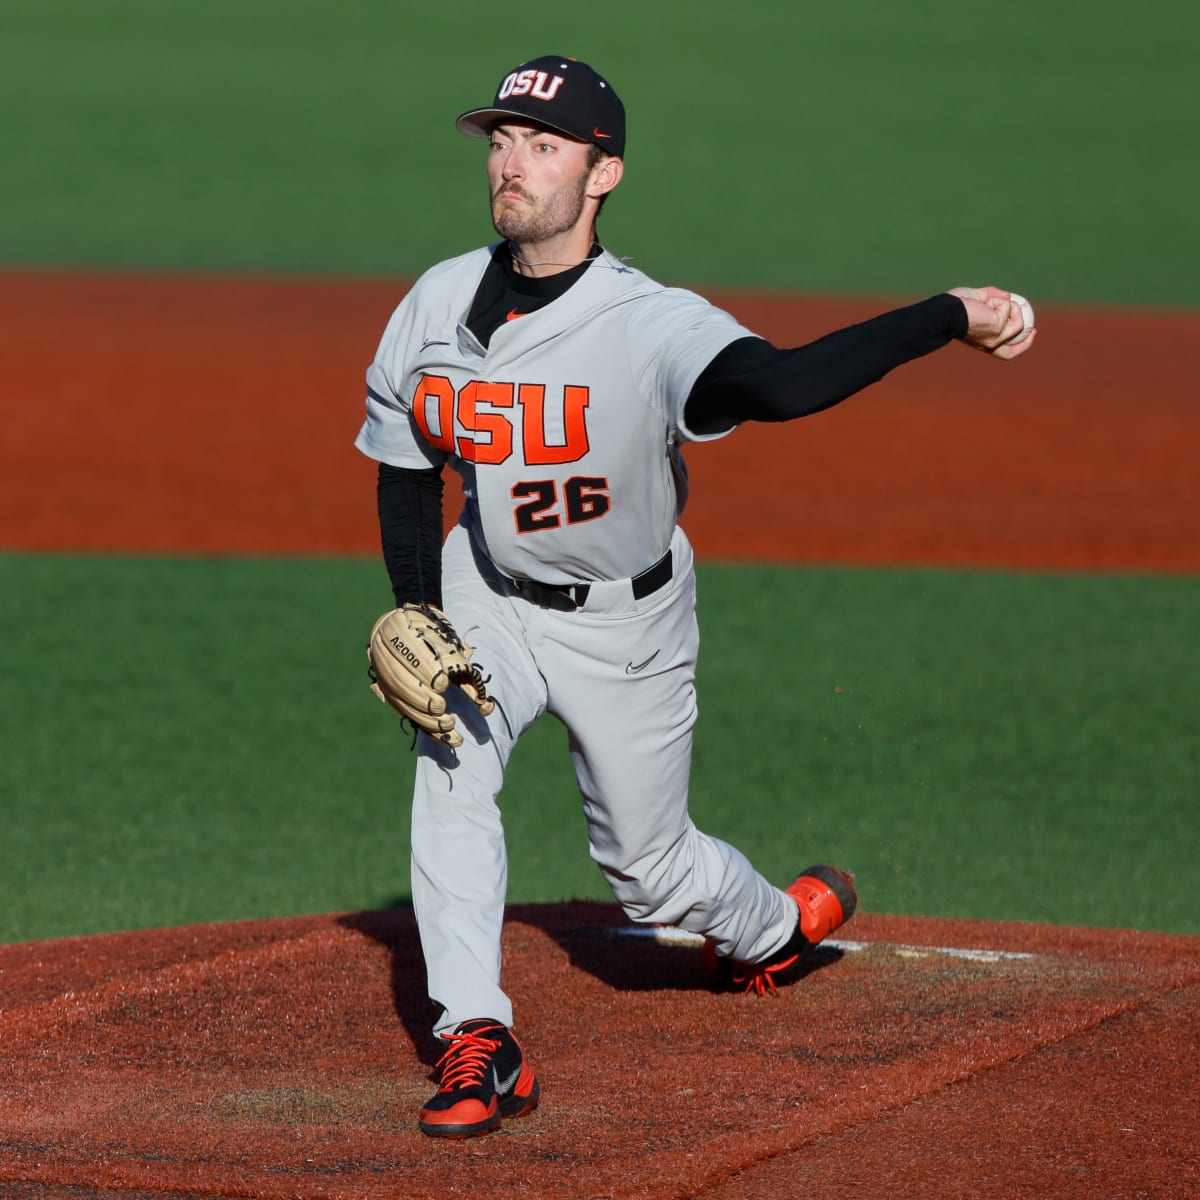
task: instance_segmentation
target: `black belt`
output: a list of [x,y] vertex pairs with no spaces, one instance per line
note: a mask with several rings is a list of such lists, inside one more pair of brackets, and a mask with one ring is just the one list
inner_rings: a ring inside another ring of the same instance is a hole
[[[541,607],[562,611],[573,611],[583,606],[587,599],[592,585],[588,583],[561,585],[552,585],[533,580],[522,580],[512,579],[511,584],[520,595]],[[639,600],[646,598],[671,581],[673,574],[673,553],[669,548],[665,555],[654,565],[630,580],[633,598]]]

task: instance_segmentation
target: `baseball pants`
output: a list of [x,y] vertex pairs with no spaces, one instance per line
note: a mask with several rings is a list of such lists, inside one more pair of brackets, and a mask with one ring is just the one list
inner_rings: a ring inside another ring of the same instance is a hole
[[501,987],[501,936],[507,888],[507,859],[499,798],[511,752],[522,733],[546,711],[565,725],[587,826],[590,853],[626,914],[634,921],[676,926],[714,939],[720,952],[745,961],[761,961],[783,945],[796,929],[796,905],[733,847],[696,829],[688,813],[693,728],[697,717],[695,673],[699,641],[692,551],[681,529],[674,531],[672,580],[645,599],[634,600],[629,581],[593,583],[581,608],[569,613],[541,607],[524,598],[486,560],[463,525],[448,536],[443,557],[443,606],[489,682],[497,707],[485,720],[468,701],[448,697],[465,743],[454,751],[421,736],[412,810],[412,893],[432,999],[443,1008],[435,1033],[482,1016],[513,1024],[512,1003]]

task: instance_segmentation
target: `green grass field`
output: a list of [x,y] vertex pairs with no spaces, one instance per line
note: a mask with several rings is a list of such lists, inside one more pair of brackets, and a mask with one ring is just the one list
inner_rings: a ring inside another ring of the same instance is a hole
[[[480,148],[453,132],[453,116],[486,100],[504,70],[550,50],[588,59],[614,81],[630,109],[629,171],[602,224],[606,244],[658,278],[689,284],[920,295],[957,283],[1006,283],[1041,301],[1190,306],[1200,305],[1199,101],[1193,78],[1200,14],[1179,0],[1132,13],[1114,0],[969,11],[941,0],[842,6],[612,3],[503,14],[474,0],[447,7],[319,0],[6,0],[0,6],[0,105],[9,118],[0,170],[0,265],[406,276],[488,237]],[[702,568],[702,710],[694,785],[695,815],[781,880],[812,856],[855,865],[870,909],[1200,932],[1197,812],[1200,607],[1195,579],[758,569]],[[0,817],[0,940],[369,906],[404,898],[411,756],[393,718],[365,694],[361,639],[386,596],[381,566],[360,561],[138,559],[0,554]],[[520,746],[504,798],[512,845],[514,901],[606,894],[589,859],[561,730],[547,720]],[[741,644],[760,654],[726,684]]]
[[[856,867],[866,907],[876,911],[1006,918],[1200,932],[1200,839],[1195,812],[1200,615],[1195,580],[910,571],[705,567],[701,568],[701,714],[692,793],[698,822],[743,848],[769,876],[785,881],[812,858]],[[5,836],[0,843],[0,941],[123,928],[381,906],[407,895],[407,807],[413,757],[394,717],[367,694],[361,643],[383,598],[381,568],[363,561],[0,556],[0,633],[8,650],[0,691]],[[502,801],[511,840],[513,902],[608,895],[591,862],[561,726],[545,718],[519,748]]]

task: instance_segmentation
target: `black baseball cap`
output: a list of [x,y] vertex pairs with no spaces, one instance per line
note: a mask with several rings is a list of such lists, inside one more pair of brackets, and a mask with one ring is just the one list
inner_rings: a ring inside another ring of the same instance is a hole
[[625,146],[625,113],[623,104],[609,83],[586,64],[567,57],[547,55],[522,64],[502,78],[491,106],[466,112],[457,119],[457,129],[468,136],[489,137],[495,124],[507,117],[515,117],[532,122],[581,141],[593,143],[614,156],[623,157]]

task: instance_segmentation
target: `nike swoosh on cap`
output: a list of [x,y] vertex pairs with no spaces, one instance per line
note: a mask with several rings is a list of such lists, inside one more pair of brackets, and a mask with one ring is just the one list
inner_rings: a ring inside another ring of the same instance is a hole
[[596,127],[593,128],[593,137],[604,138],[610,138],[612,133],[606,133],[601,131]]

